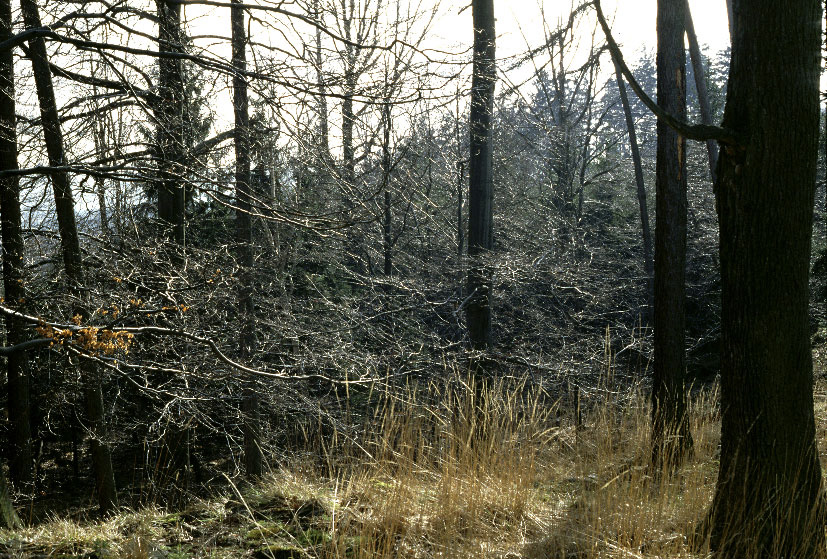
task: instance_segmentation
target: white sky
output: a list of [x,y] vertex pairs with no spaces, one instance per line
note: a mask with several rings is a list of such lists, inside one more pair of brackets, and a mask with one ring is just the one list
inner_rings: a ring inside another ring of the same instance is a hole
[[[572,4],[565,0],[495,0],[494,5],[498,38],[498,57],[510,57],[525,49],[524,33],[533,47],[542,39],[541,3],[550,27],[555,27],[557,18],[567,18]],[[612,25],[614,37],[624,48],[627,58],[632,61],[645,50],[655,51],[656,43],[656,0],[603,0],[602,4],[604,12]],[[708,44],[713,53],[729,45],[728,25],[725,0],[689,0],[696,30],[701,44]],[[442,5],[443,13],[433,30],[433,38],[452,44],[469,45],[471,38],[471,9],[466,7],[470,0],[453,1],[444,0]]]

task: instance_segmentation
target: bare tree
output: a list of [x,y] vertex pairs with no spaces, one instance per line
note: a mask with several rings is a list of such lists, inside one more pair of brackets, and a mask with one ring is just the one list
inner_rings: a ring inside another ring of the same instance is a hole
[[[42,37],[36,36],[29,40],[30,55],[40,106],[43,134],[50,165],[54,170],[50,173],[53,189],[64,266],[69,284],[69,294],[74,300],[73,315],[81,322],[88,320],[90,313],[86,307],[86,299],[83,261],[75,219],[73,194],[68,174],[65,170],[66,160],[63,138],[45,43]],[[103,399],[100,372],[92,361],[83,360],[80,364],[85,401],[91,439],[92,455],[100,507],[102,514],[109,514],[117,508],[118,504],[111,454],[106,438],[106,420]],[[21,8],[27,29],[38,29],[42,28],[37,3],[33,0],[21,0]]]
[[635,129],[634,121],[625,86],[620,70],[615,62],[615,70],[617,83],[625,118],[633,161],[637,191],[637,195],[640,212],[642,238],[644,253],[644,269],[647,277],[646,292],[647,308],[645,313],[645,321],[648,322],[651,318],[654,294],[654,265],[652,257],[652,243],[647,198],[640,152]]
[[[722,414],[720,471],[711,513],[713,544],[722,556],[825,557],[825,498],[816,440],[813,407],[813,370],[808,321],[809,293],[808,283],[819,130],[819,88],[822,6],[820,0],[782,4],[769,0],[733,0],[732,58],[723,127],[733,131],[739,141],[727,143],[721,153],[716,194],[719,219],[722,296],[721,408]],[[783,43],[784,49],[767,48]]]
[[[653,431],[652,435],[653,463],[658,470],[673,468],[692,446],[687,411],[685,385],[686,364],[685,349],[685,288],[687,208],[686,195],[686,139],[662,121],[658,121],[658,132],[656,185],[657,191],[656,202],[654,320],[654,370],[652,394]],[[680,121],[686,120],[685,54],[683,42],[686,4],[685,0],[659,0],[657,19],[658,45],[657,61],[658,83],[658,104]]]
[[[171,228],[172,238],[178,245],[184,245],[186,232],[185,217],[186,192],[183,175],[186,163],[184,159],[184,113],[185,107],[183,65],[182,59],[174,56],[158,56],[159,70],[157,104],[155,110],[159,174],[157,191],[158,201],[158,216],[166,227]],[[158,53],[182,53],[183,33],[181,27],[181,3],[173,0],[156,0],[158,19]]]
[[493,0],[473,0],[472,7],[474,46],[470,117],[470,163],[468,256],[470,260],[467,281],[469,295],[465,310],[470,343],[474,349],[484,349],[492,344],[491,273],[486,261],[493,246],[493,141],[494,95],[496,81],[495,24]]
[[[685,28],[689,46],[695,84],[699,102],[702,123],[706,125],[712,125],[712,114],[706,84],[704,67],[699,45],[689,5],[687,0],[685,12]],[[718,148],[717,143],[712,139],[708,139],[706,143],[709,164],[710,174],[713,184],[716,179],[717,156]]]
[[[11,424],[9,458],[11,480],[22,489],[28,489],[33,479],[33,469],[30,419],[30,372],[26,351],[17,351],[7,355],[8,397],[8,417]],[[22,235],[19,177],[9,173],[0,180],[0,230],[2,234],[3,280],[5,299],[10,307],[25,310],[26,293],[24,268],[25,264],[25,247]],[[14,58],[12,49],[5,49],[0,54],[0,168],[4,171],[14,171],[18,170],[17,122],[15,110]],[[17,318],[6,316],[6,344],[15,346],[25,341],[27,336],[24,326]],[[9,0],[1,0],[0,5],[0,41],[8,40],[12,35],[12,19],[11,4]]]
[[[239,339],[240,355],[243,361],[250,358],[255,341],[255,325],[252,277],[254,262],[253,252],[252,203],[250,145],[250,125],[247,78],[245,13],[241,0],[232,0],[231,15],[233,81],[233,100],[235,128],[236,241],[238,250],[239,278],[237,307],[241,324]],[[244,432],[244,462],[247,475],[255,477],[262,475],[263,459],[261,448],[259,418],[259,398],[254,388],[245,388],[242,410],[245,415]]]

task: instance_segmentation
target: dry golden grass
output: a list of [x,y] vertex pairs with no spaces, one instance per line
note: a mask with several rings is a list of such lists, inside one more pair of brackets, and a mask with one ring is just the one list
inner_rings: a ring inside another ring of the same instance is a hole
[[644,397],[636,391],[621,396],[604,389],[578,429],[573,417],[566,417],[540,393],[532,393],[524,385],[497,383],[484,389],[481,402],[474,387],[467,387],[458,396],[450,394],[442,405],[433,405],[436,389],[411,390],[380,407],[371,436],[362,446],[367,459],[353,462],[341,471],[333,507],[338,522],[331,526],[332,542],[329,557],[635,557],[690,556],[687,538],[711,502],[717,470],[716,456],[718,435],[715,393],[700,393],[691,407],[695,452],[674,477],[656,483],[648,470],[649,413]]
[[[145,559],[161,548],[171,557],[317,557],[350,559],[479,557],[494,558],[703,557],[705,552],[691,552],[688,539],[711,503],[717,471],[718,427],[717,397],[715,391],[697,392],[690,407],[695,452],[673,477],[655,480],[648,469],[649,411],[645,396],[636,390],[615,393],[605,387],[591,392],[579,428],[573,414],[562,411],[549,396],[532,389],[530,384],[511,380],[480,387],[459,384],[452,390],[435,385],[393,391],[377,390],[368,398],[375,413],[364,419],[363,429],[329,435],[314,450],[323,457],[318,461],[282,465],[255,488],[204,504],[184,520],[155,509],[122,515],[109,521],[81,525],[60,520],[14,533],[0,531],[0,550],[11,542],[42,549],[104,550],[97,555]],[[825,412],[821,409],[819,434],[824,437]]]

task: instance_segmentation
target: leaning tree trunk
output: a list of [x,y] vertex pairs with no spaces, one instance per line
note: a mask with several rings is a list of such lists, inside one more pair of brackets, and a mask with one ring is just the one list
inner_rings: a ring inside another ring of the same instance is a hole
[[[236,238],[239,264],[238,311],[241,325],[239,342],[241,359],[250,358],[254,341],[253,292],[252,277],[254,262],[252,244],[252,208],[250,142],[248,91],[246,72],[246,36],[244,10],[241,0],[232,0],[231,15],[233,82],[233,99],[235,123],[235,147],[236,157],[235,170],[236,192]],[[263,459],[261,448],[259,418],[259,397],[254,387],[245,387],[243,397],[242,410],[244,414],[244,462],[247,475],[253,477],[261,476],[263,472]]]
[[[168,56],[159,56],[159,84],[155,110],[159,173],[158,184],[158,217],[167,229],[172,231],[171,238],[179,245],[184,245],[186,232],[185,215],[185,190],[183,172],[185,166],[184,155],[184,122],[185,100],[182,59]],[[158,53],[179,53],[182,48],[181,13],[181,3],[173,0],[156,0],[158,20]]]
[[818,146],[821,0],[804,0],[780,3],[775,0],[733,0],[733,39],[731,67],[723,126],[735,132],[740,143],[721,149],[716,197],[719,218],[722,303],[721,407],[722,413],[720,469],[712,510],[712,544],[722,557],[825,558],[825,504],[816,439],[813,406],[813,369],[809,333],[809,271]]
[[[106,442],[105,413],[99,372],[93,362],[82,360],[80,367],[91,439],[91,448],[100,507],[102,514],[108,514],[116,508],[118,503],[110,450]],[[74,300],[73,316],[79,315],[83,321],[91,315],[86,308],[83,265],[75,219],[73,196],[68,175],[65,171],[55,170],[50,175],[53,188],[63,261],[69,285],[69,294]],[[40,37],[29,39],[30,55],[40,107],[45,142],[50,166],[58,170],[66,164],[62,134],[44,39]],[[39,11],[35,0],[21,0],[21,9],[26,27],[30,29],[41,29]]]
[[[31,443],[29,381],[30,372],[26,351],[18,351],[7,356],[9,436],[9,460],[11,481],[21,488],[28,488],[33,479]],[[18,177],[10,175],[0,179],[0,231],[2,235],[3,279],[6,305],[20,310],[26,299],[24,267],[25,248],[22,232]],[[0,51],[0,170],[11,171],[18,169],[14,81],[13,48]],[[13,346],[25,341],[27,327],[20,320],[10,316],[5,316],[7,346]],[[8,40],[12,35],[12,13],[10,0],[0,0],[0,41]]]
[[[678,464],[692,443],[686,411],[685,376],[685,282],[687,209],[686,192],[685,139],[678,134],[662,121],[658,121],[657,130],[655,262],[654,320],[654,374],[652,392],[652,450],[653,464],[656,470],[669,469]],[[658,104],[679,120],[685,120],[686,111],[685,92],[685,54],[683,42],[686,0],[659,0],[657,19],[658,48],[657,55],[657,90]]]
[[466,306],[466,319],[471,346],[475,349],[484,349],[492,344],[491,271],[486,261],[493,246],[493,165],[492,161],[494,94],[496,79],[495,38],[495,24],[493,0],[472,0],[472,11],[474,34],[474,44],[470,120],[470,167],[468,243],[469,268],[467,281],[469,297]]
[[[687,1],[685,12],[685,25],[690,51],[690,55],[699,103],[702,125],[712,125],[712,115],[706,83],[703,61],[690,9]],[[711,139],[706,141],[711,180],[715,184],[718,147],[716,141]]]
[[644,318],[647,323],[651,320],[651,314],[653,306],[654,288],[654,266],[652,258],[652,243],[647,200],[641,157],[635,130],[634,121],[625,86],[622,76],[617,64],[615,64],[616,79],[625,117],[634,167],[641,222],[644,254],[644,268],[647,280],[646,285],[646,295],[647,307]]

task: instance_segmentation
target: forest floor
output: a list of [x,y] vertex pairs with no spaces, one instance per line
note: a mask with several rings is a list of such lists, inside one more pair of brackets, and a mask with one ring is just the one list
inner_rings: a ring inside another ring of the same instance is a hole
[[[323,447],[273,465],[271,473],[254,485],[238,486],[228,483],[220,494],[194,501],[182,511],[151,507],[123,513],[106,521],[54,518],[18,531],[0,531],[0,557],[164,559],[249,557],[256,558],[489,558],[706,557],[705,542],[693,542],[693,533],[711,502],[718,469],[719,411],[716,384],[694,392],[690,414],[695,450],[673,477],[653,476],[648,467],[649,409],[643,390],[619,391],[596,387],[592,404],[580,414],[547,404],[542,395],[497,385],[488,389],[475,405],[467,396],[435,405],[433,392],[413,389],[387,398],[367,422],[375,427],[356,439],[334,434]],[[816,411],[820,449],[827,450],[827,383],[822,379],[827,352],[823,346],[815,352],[817,375]]]

